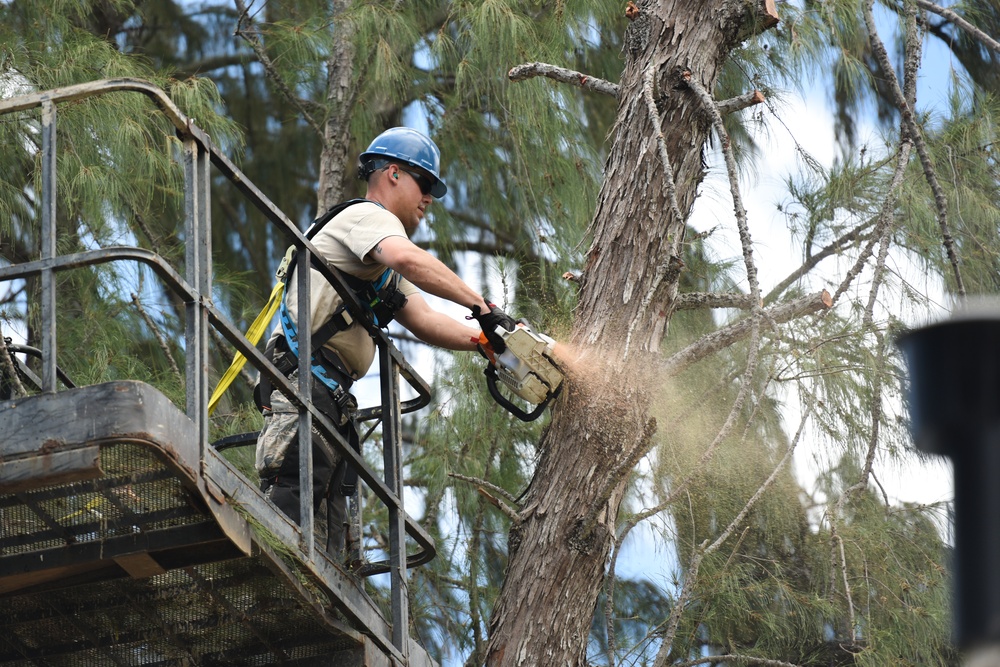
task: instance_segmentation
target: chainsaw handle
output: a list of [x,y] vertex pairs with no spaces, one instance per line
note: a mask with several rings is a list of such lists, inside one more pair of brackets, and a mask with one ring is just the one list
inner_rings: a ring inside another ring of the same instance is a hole
[[516,405],[501,393],[497,386],[497,382],[498,378],[495,366],[490,362],[484,371],[486,377],[488,390],[495,401],[510,413],[522,421],[528,422],[533,421],[540,416],[551,400],[553,396],[547,397],[542,403],[538,404],[534,410],[527,412]]

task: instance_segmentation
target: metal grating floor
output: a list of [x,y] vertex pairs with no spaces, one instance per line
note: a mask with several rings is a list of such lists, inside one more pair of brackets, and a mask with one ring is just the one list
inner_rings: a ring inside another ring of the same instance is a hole
[[319,659],[357,647],[355,640],[332,632],[315,618],[315,611],[307,606],[258,559],[243,559],[178,569],[142,580],[117,579],[94,586],[82,586],[20,595],[5,599],[0,630],[0,665],[254,665],[331,663]]
[[[340,614],[328,587],[266,545],[239,536],[250,532],[245,523],[202,478],[192,424],[171,406],[158,407],[149,387],[118,383],[0,403],[0,665],[153,665],[194,667],[200,665],[359,665],[388,664],[365,648],[364,629],[356,630]],[[122,399],[120,415],[104,399]],[[115,424],[114,437],[108,437],[107,422]],[[58,424],[44,417],[59,414]]]
[[204,520],[201,514],[192,511],[191,501],[180,482],[151,452],[136,443],[100,447],[100,463],[104,475],[99,479],[28,492],[16,493],[0,497],[0,556],[91,542],[101,542],[131,534],[167,529],[173,526],[189,525]]

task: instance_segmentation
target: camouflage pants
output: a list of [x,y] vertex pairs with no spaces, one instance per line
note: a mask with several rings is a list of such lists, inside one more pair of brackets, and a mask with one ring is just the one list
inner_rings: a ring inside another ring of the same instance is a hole
[[[256,466],[261,482],[261,491],[284,513],[296,523],[300,522],[299,455],[298,430],[299,410],[279,391],[273,391],[270,398],[271,410],[264,413],[264,425],[258,437],[256,449]],[[318,546],[326,540],[328,550],[334,553],[344,549],[349,541],[349,521],[346,498],[340,491],[347,467],[333,445],[314,427],[312,431],[313,461],[313,503]],[[349,440],[354,424],[333,405],[323,405],[322,410],[338,428],[345,439]],[[316,395],[314,387],[314,404],[322,406]],[[298,376],[296,371],[288,378],[294,382]],[[323,498],[329,499],[324,507]],[[321,521],[325,514],[327,521]]]

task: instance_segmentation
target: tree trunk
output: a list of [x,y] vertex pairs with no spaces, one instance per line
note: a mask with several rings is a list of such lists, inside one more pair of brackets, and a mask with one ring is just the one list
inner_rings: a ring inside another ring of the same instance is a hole
[[324,127],[324,140],[320,160],[317,217],[330,208],[343,200],[346,181],[351,177],[348,156],[350,149],[350,119],[357,93],[357,87],[352,80],[354,65],[354,52],[350,23],[344,19],[344,13],[349,3],[345,0],[336,0],[333,4],[333,15],[332,22],[336,31],[336,45],[327,62],[328,71],[327,82],[327,106],[328,114]]
[[722,65],[739,39],[763,27],[774,5],[733,0],[706,0],[694,3],[677,0],[654,0],[633,16],[624,41],[626,61],[620,84],[620,99],[605,176],[591,228],[592,236],[572,340],[582,359],[569,373],[566,389],[555,406],[551,424],[540,444],[541,457],[519,517],[510,530],[508,571],[493,612],[486,662],[490,667],[512,665],[583,666],[593,613],[614,538],[615,522],[631,469],[648,446],[655,423],[648,417],[649,397],[640,371],[627,372],[624,345],[627,337],[635,366],[648,368],[666,330],[676,293],[678,258],[684,221],[671,212],[665,175],[643,91],[643,78],[649,66],[655,67],[655,96],[675,182],[678,209],[686,219],[704,175],[702,155],[712,121],[682,77],[686,71],[708,91],[713,91]]

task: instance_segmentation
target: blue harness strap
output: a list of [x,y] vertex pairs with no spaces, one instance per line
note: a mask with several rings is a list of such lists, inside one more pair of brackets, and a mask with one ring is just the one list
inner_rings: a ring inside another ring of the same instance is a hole
[[[282,300],[279,312],[280,320],[286,343],[292,355],[298,358],[298,350],[297,329],[290,316],[284,300]],[[313,375],[332,391],[336,391],[339,385],[337,381],[330,377],[326,370],[321,364],[317,362],[317,357],[314,352],[311,358],[311,367]]]
[[[399,274],[387,267],[375,280],[370,282],[345,273],[342,277],[369,311],[376,326],[385,328],[393,318],[393,311],[403,305],[406,300],[396,289],[399,282]],[[351,319],[345,311],[341,320],[346,317],[346,323],[334,318],[343,311],[343,305],[340,310],[314,334],[312,339],[314,351],[311,359],[313,375],[333,392],[340,384],[330,376],[324,366],[317,361],[316,348],[320,348],[334,334],[352,323]],[[291,354],[298,358],[297,328],[288,311],[286,304],[287,291],[281,301],[279,312],[280,320],[286,343]],[[353,199],[333,207],[313,223],[306,232],[306,237],[311,239],[334,217],[349,206],[371,200]],[[293,263],[282,280],[286,282],[290,280],[294,270]],[[383,291],[391,281],[393,291],[387,295]],[[292,254],[287,254],[285,260],[290,262]],[[383,208],[381,203],[371,202]],[[384,321],[380,321],[380,313]]]

